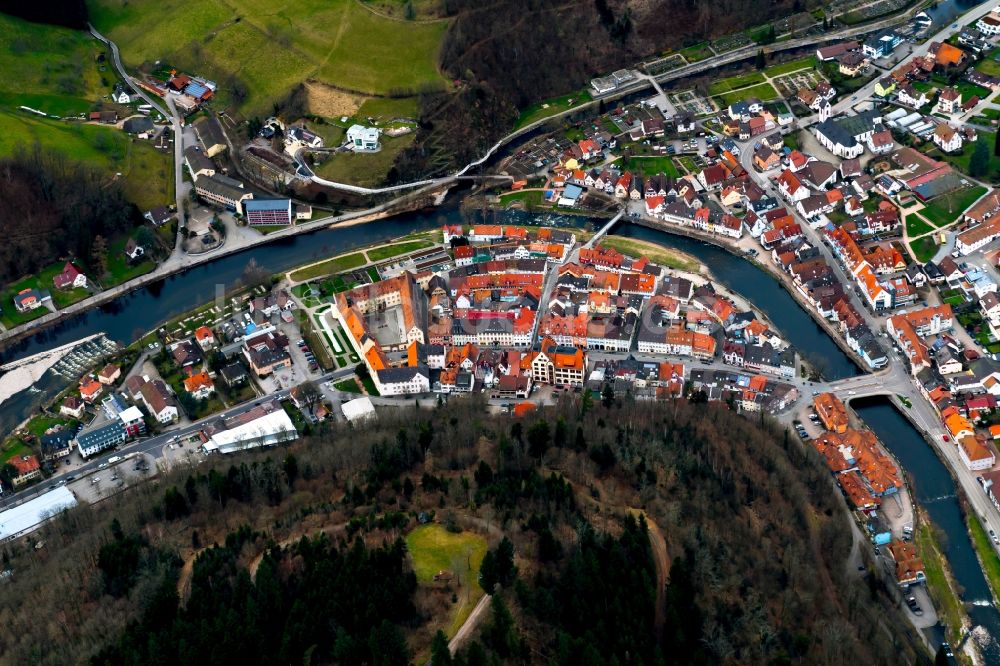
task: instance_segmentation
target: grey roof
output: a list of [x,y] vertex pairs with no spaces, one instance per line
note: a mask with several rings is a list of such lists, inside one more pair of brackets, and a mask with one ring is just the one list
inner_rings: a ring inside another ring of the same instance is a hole
[[215,171],[215,166],[211,159],[206,156],[204,152],[194,146],[185,147],[184,155],[192,170],[195,172],[206,170]]
[[196,183],[196,189],[201,189],[214,195],[222,197],[229,200],[238,201],[242,198],[248,196],[252,197],[252,193],[240,187],[234,185],[231,183],[238,182],[224,176],[215,175],[199,178]]
[[388,368],[377,371],[378,380],[382,383],[399,383],[409,381],[418,375],[428,378],[428,372],[426,368],[417,366],[419,367],[404,367]]
[[210,148],[215,145],[226,146],[225,135],[222,127],[217,118],[213,116],[209,116],[200,119],[194,123],[194,127],[202,143],[206,149]]
[[143,116],[137,116],[125,120],[123,124],[123,129],[129,133],[136,134],[151,131],[154,126],[152,121],[150,118]]

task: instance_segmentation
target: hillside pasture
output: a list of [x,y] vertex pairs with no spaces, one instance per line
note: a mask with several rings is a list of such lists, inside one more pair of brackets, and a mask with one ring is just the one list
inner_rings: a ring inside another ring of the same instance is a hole
[[424,84],[445,85],[436,64],[447,21],[409,22],[381,16],[356,0],[287,0],[269,3],[262,0],[203,0],[194,4],[185,0],[95,0],[90,4],[94,24],[119,44],[124,60],[131,66],[165,61],[220,82],[223,100],[228,93],[223,83],[234,76],[245,84],[250,93],[241,106],[244,110],[267,113],[272,102],[281,98],[299,82],[312,78],[340,89],[370,95],[415,91]]

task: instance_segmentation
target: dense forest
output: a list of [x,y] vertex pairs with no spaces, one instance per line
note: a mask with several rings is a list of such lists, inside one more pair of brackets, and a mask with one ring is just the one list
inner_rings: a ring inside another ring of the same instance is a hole
[[131,228],[134,223],[141,220],[134,205],[127,200],[119,183],[108,183],[103,174],[54,152],[44,151],[37,147],[30,150],[22,150],[9,157],[0,158],[0,232],[5,240],[0,246],[0,282],[7,282],[34,272],[60,258],[74,256],[86,261],[92,256],[93,240],[99,236],[107,238]]
[[[570,398],[523,421],[489,416],[477,398],[455,400],[433,410],[404,407],[380,412],[376,425],[322,425],[288,448],[208,461],[194,468],[176,470],[95,506],[77,507],[26,539],[3,545],[3,565],[12,572],[0,593],[0,663],[21,664],[338,664],[474,666],[501,664],[593,665],[929,663],[916,636],[871,576],[860,577],[845,565],[852,544],[848,516],[819,459],[775,425],[738,416],[717,404],[640,404],[607,397],[606,403]],[[428,519],[452,531],[485,535],[489,545],[478,578],[440,586],[417,583],[404,537]],[[454,656],[448,653],[445,634],[458,587],[475,584],[494,595],[471,637]]]
[[35,22],[53,24],[82,30],[86,30],[88,26],[88,11],[84,0],[47,0],[43,2],[35,3],[22,0],[0,0],[0,12]]

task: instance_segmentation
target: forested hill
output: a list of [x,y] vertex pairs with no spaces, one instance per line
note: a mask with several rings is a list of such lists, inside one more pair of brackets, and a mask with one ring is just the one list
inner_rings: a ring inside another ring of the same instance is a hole
[[453,17],[441,50],[441,68],[462,84],[455,93],[424,96],[421,140],[400,164],[405,175],[414,176],[428,167],[426,161],[438,152],[448,155],[454,164],[465,164],[479,156],[514,125],[520,108],[582,89],[593,76],[603,75],[672,49],[762,25],[808,9],[816,3],[805,0],[728,0],[708,2],[697,0],[535,0],[447,0]]
[[[436,666],[515,664],[593,665],[930,663],[896,607],[845,566],[851,545],[848,517],[819,459],[776,429],[732,414],[719,404],[564,403],[522,421],[484,416],[484,404],[472,397],[432,410],[401,409],[379,411],[379,421],[359,429],[332,425],[289,447],[235,458],[213,458],[192,470],[179,470],[95,507],[77,508],[26,540],[5,545],[3,560],[14,573],[0,593],[0,663],[21,664],[422,664],[430,657]],[[446,639],[484,588],[495,593],[468,644],[453,658],[445,652]]]

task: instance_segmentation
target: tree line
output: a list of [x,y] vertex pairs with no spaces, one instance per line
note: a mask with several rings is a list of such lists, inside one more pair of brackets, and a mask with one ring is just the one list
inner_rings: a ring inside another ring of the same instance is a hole
[[61,258],[75,257],[86,263],[94,263],[96,272],[103,273],[107,262],[107,238],[129,230],[142,219],[134,205],[128,201],[119,182],[108,183],[103,173],[67,159],[59,154],[36,147],[20,150],[12,156],[0,159],[0,226],[5,242],[0,245],[0,281],[8,282],[36,271]]

